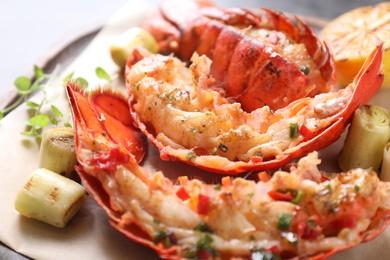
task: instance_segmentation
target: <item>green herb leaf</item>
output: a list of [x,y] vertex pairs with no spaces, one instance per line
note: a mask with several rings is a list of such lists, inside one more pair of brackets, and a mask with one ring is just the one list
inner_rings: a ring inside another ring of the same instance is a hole
[[[33,83],[29,89],[27,94],[32,93],[36,91],[41,87],[41,85],[43,78],[42,78],[38,80],[37,80]],[[42,86],[43,88],[44,86],[44,85]]]
[[22,135],[27,136],[34,136],[35,134],[31,131],[24,131],[19,133]]
[[28,77],[24,76],[19,76],[21,77],[16,78],[14,82],[15,85],[20,93],[21,93],[27,92],[31,85],[31,81]]
[[197,248],[195,247],[191,247],[189,250],[184,253],[184,257],[187,259],[194,259],[196,258]]
[[36,65],[34,65],[34,72],[36,80],[42,79],[44,77],[44,73],[42,69]]
[[316,223],[313,219],[308,219],[306,223],[307,223],[307,226],[311,229],[315,229],[317,224]]
[[101,67],[97,67],[95,71],[96,74],[98,78],[108,81],[112,80],[111,79],[110,75],[102,68]]
[[70,127],[71,129],[72,125],[68,122],[65,122],[64,125],[66,127]]
[[166,232],[162,231],[157,232],[154,236],[153,239],[154,244],[158,244],[164,241],[167,237],[167,236]]
[[172,246],[172,245],[177,243],[176,238],[174,234],[175,233],[169,232],[169,233],[162,231],[160,231],[156,233],[153,238],[153,241],[156,245],[160,243],[163,243],[166,248],[168,248]]
[[213,241],[212,237],[211,237],[207,232],[204,237],[200,238],[197,242],[196,246],[190,248],[186,251],[184,253],[185,258],[190,259],[197,259],[198,253],[200,253],[204,256],[207,256],[207,260],[213,256],[217,256],[219,254],[218,253],[211,245]]
[[56,106],[52,105],[51,106],[51,111],[58,117],[62,117],[63,115],[61,112]]
[[299,190],[296,192],[296,196],[295,197],[291,202],[295,204],[299,204],[302,200],[304,196],[304,192],[301,190]]
[[279,216],[278,223],[278,229],[285,231],[289,230],[293,217],[291,214],[283,214]]
[[50,121],[51,124],[54,125],[58,125],[59,121],[55,118],[52,118]]
[[211,234],[206,233],[204,237],[200,238],[197,242],[196,246],[197,252],[205,251],[212,255],[213,256],[217,256],[218,254],[218,252],[212,247],[213,239],[210,235]]
[[29,123],[36,129],[42,128],[46,126],[50,123],[50,120],[48,116],[44,114],[40,114],[35,116],[31,118],[30,117]]
[[26,101],[26,104],[28,107],[36,109],[39,108],[39,104],[36,103],[32,101]]
[[221,184],[217,184],[214,186],[214,190],[220,191],[222,188]]
[[199,231],[208,233],[212,233],[212,231],[208,225],[206,223],[202,221],[202,222],[199,223],[194,229],[195,231]]
[[82,88],[84,88],[88,87],[89,84],[87,80],[81,77],[77,77],[79,78],[76,78],[75,82],[79,84],[80,84],[81,89]]
[[[45,74],[41,68],[36,65],[34,67],[35,76],[33,83],[28,77],[24,76],[17,77],[14,82],[19,94],[18,98],[10,105],[0,111],[0,119],[2,118],[8,113],[24,102],[25,101],[30,113],[34,113],[27,122],[28,130],[20,133],[25,136],[32,136],[37,138],[41,138],[42,129],[51,123],[56,125],[61,121],[57,118],[63,117],[63,115],[57,107],[53,105],[51,107],[52,114],[47,115],[41,112],[41,109],[46,105],[50,105],[51,101],[47,99],[47,93],[46,88],[53,85],[57,85],[59,78],[56,68],[52,74]],[[38,103],[31,101],[26,101],[27,96],[36,91],[41,91],[43,95],[42,100]],[[86,80],[79,78],[79,80],[83,85],[87,85]],[[71,123],[64,122],[65,126],[71,127]],[[73,73],[66,76],[70,79],[73,75]],[[68,81],[68,78],[64,79]]]
[[332,193],[333,189],[331,185],[329,184],[326,185],[327,193]]
[[64,84],[68,83],[68,80],[69,82],[72,78],[74,74],[74,72],[73,72],[69,74],[62,79],[63,83],[66,83]]
[[189,161],[197,157],[197,154],[193,151],[189,151],[186,156],[186,159]]
[[200,250],[206,250],[210,249],[211,245],[213,241],[213,239],[209,234],[205,234],[205,236],[199,239],[197,243],[197,249]]

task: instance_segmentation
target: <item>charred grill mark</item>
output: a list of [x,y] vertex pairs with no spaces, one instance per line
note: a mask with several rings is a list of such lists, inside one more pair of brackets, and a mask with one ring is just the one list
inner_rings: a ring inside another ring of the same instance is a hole
[[274,65],[272,61],[271,61],[265,66],[265,70],[269,72],[269,75],[275,75],[276,77],[280,77],[279,76],[281,72],[282,71],[278,70],[278,67]]

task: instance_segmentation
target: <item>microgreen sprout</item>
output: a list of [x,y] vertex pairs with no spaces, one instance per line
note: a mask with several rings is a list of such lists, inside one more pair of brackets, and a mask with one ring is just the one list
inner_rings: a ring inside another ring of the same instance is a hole
[[[39,139],[41,138],[41,133],[43,128],[50,125],[54,125],[56,126],[62,123],[64,126],[71,127],[71,126],[64,114],[58,107],[54,105],[48,96],[47,91],[49,87],[64,87],[71,79],[82,88],[86,88],[89,84],[87,80],[82,77],[73,78],[74,72],[71,73],[62,78],[59,75],[59,70],[57,66],[53,72],[49,74],[44,72],[44,70],[35,64],[34,69],[34,77],[32,81],[29,77],[23,76],[17,77],[14,82],[18,95],[15,101],[0,111],[0,120],[4,118],[4,116],[23,103],[25,103],[28,108],[30,117],[27,123],[26,131],[21,132],[22,135],[35,137]],[[95,71],[97,77],[110,82],[112,77],[101,67],[97,67]],[[35,102],[27,99],[37,91],[41,92],[43,96],[40,102]],[[42,111],[44,106],[50,106],[50,110],[47,112]]]
[[[53,86],[64,86],[66,82],[72,78],[73,73],[68,75],[61,80],[58,74],[59,69],[57,68],[50,74],[45,73],[41,68],[36,65],[34,67],[34,79],[32,80],[25,76],[20,76],[15,79],[14,84],[17,90],[18,95],[15,101],[0,111],[0,119],[24,102],[28,108],[30,117],[27,123],[26,131],[21,132],[22,135],[40,138],[42,129],[50,124],[57,125],[62,122],[66,126],[70,126],[70,124],[64,120],[64,115],[59,108],[49,102],[47,92],[47,88]],[[38,102],[27,100],[31,95],[39,90],[43,95],[42,100]],[[44,105],[50,105],[50,111],[46,113],[42,112]],[[84,79],[80,78],[84,83],[88,81]]]
[[99,67],[98,66],[95,70],[95,72],[98,78],[101,78],[99,79],[105,80],[109,82],[111,81],[111,77],[103,68]]

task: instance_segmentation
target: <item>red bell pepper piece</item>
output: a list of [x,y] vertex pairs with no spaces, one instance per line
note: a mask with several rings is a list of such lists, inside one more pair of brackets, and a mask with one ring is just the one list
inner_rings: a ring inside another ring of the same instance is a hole
[[181,187],[176,193],[176,194],[180,199],[184,201],[185,200],[189,199],[190,197],[186,190],[185,191],[184,187]]
[[272,190],[268,192],[268,196],[270,196],[273,200],[280,201],[286,201],[290,202],[294,199],[292,195],[289,193],[284,193]]
[[263,157],[259,156],[252,156],[251,158],[250,156],[250,161],[254,163],[259,163],[263,162],[264,158],[263,160]]
[[203,215],[207,215],[209,210],[209,197],[201,194],[199,194],[198,197],[198,202],[197,209],[198,213]]

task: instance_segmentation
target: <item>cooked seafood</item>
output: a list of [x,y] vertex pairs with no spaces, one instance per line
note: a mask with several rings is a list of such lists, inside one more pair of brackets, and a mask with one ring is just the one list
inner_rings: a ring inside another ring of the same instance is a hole
[[267,106],[259,108],[249,113],[244,111],[238,103],[232,103],[216,89],[212,87],[213,79],[210,75],[210,61],[207,57],[195,55],[192,59],[193,63],[188,70],[184,63],[172,56],[152,55],[148,56],[144,50],[137,48],[129,58],[126,71],[126,83],[130,98],[130,108],[138,126],[151,142],[157,146],[163,159],[179,160],[209,170],[222,173],[235,174],[252,170],[262,170],[280,167],[292,160],[305,155],[309,152],[321,149],[338,139],[358,106],[367,103],[380,87],[383,77],[380,68],[382,53],[382,45],[379,45],[372,53],[353,82],[347,87],[336,92],[324,93],[311,98],[302,98],[279,110],[273,111]]
[[282,13],[268,9],[260,9],[255,13],[251,11],[237,8],[223,9],[214,6],[211,2],[207,1],[167,1],[161,5],[159,14],[154,14],[152,19],[148,19],[144,27],[156,38],[162,53],[174,52],[182,60],[189,61],[193,53],[204,54],[213,61],[210,69],[216,85],[222,86],[228,95],[241,103],[244,110],[251,111],[268,104],[271,109],[279,109],[298,99],[330,91],[335,85],[335,71],[333,57],[325,43],[316,36],[312,29],[297,17],[291,18]]
[[[299,18],[296,24],[280,13],[265,9],[258,15],[241,9],[223,10],[214,7],[207,1],[201,1],[206,7],[192,9],[188,16],[175,17],[163,7],[159,18],[148,23],[149,31],[156,36],[162,51],[174,52],[184,60],[192,59],[190,67],[174,56],[153,55],[141,48],[135,48],[128,59],[125,73],[128,98],[102,88],[90,94],[71,83],[66,86],[75,124],[77,157],[80,164],[77,170],[85,186],[107,213],[112,225],[131,239],[155,250],[160,257],[172,259],[189,258],[209,259],[215,257],[223,259],[232,257],[253,258],[306,258],[321,259],[373,238],[386,228],[390,222],[390,184],[380,181],[374,171],[357,169],[327,179],[316,167],[320,162],[315,151],[335,141],[341,134],[357,107],[368,102],[379,88],[383,78],[380,68],[383,49],[381,44],[373,51],[352,84],[336,92],[328,93],[334,82],[334,65],[327,48]],[[201,168],[231,175],[253,170],[275,169],[297,158],[307,155],[287,171],[277,170],[272,176],[265,172],[258,173],[259,181],[243,178],[221,177],[220,181],[209,183],[183,176],[171,180],[159,172],[152,172],[140,165],[145,154],[145,140],[133,124],[159,149],[161,158],[183,161]],[[243,66],[236,66],[238,58]]]
[[[68,84],[67,89],[74,119],[76,152],[79,163],[77,170],[88,190],[109,215],[111,224],[131,239],[156,250],[160,257],[169,259],[192,258],[208,259],[214,256],[224,259],[230,257],[258,257],[278,255],[282,258],[310,258],[321,259],[375,237],[390,223],[390,184],[379,181],[375,172],[358,169],[346,173],[342,173],[331,179],[325,179],[316,167],[320,162],[315,152],[302,159],[289,172],[277,171],[272,177],[263,172],[258,175],[262,181],[257,182],[240,178],[223,177],[221,183],[207,184],[195,179],[190,180],[186,177],[179,177],[178,181],[170,181],[160,172],[151,173],[137,163],[143,156],[143,141],[135,130],[131,128],[131,118],[127,109],[106,109],[112,107],[118,108],[127,105],[126,100],[106,89],[102,89],[89,95],[72,84]],[[356,92],[351,92],[352,86],[344,91],[356,96]],[[362,73],[372,70],[371,63]],[[154,70],[147,72],[149,76]]]

